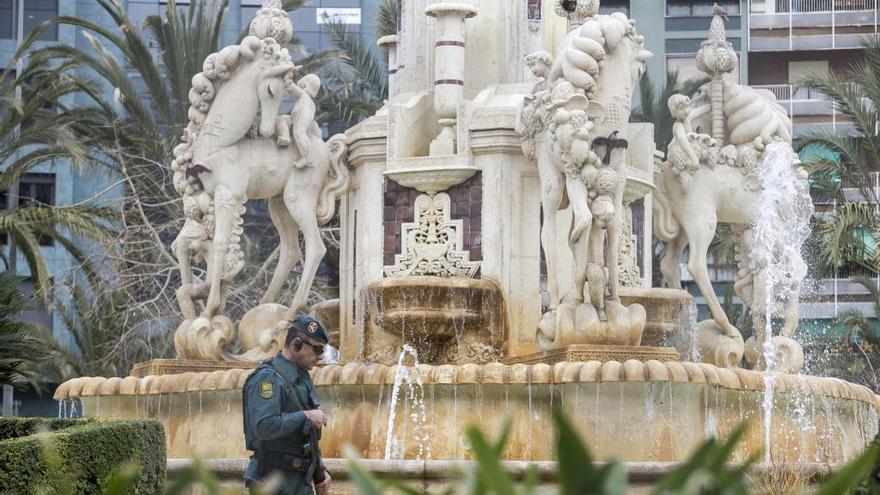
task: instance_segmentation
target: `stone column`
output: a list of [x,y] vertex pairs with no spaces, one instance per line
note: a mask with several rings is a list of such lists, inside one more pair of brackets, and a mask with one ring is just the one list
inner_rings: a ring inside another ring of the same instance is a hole
[[378,46],[387,51],[388,95],[389,100],[397,94],[398,88],[397,80],[398,64],[398,56],[397,49],[399,39],[397,35],[389,35],[379,38],[377,41]]
[[439,120],[441,132],[430,144],[430,155],[451,155],[456,153],[455,133],[456,115],[464,93],[465,43],[465,19],[473,17],[478,13],[474,7],[468,4],[443,2],[430,5],[425,9],[425,14],[436,18],[436,39],[434,51],[434,108]]

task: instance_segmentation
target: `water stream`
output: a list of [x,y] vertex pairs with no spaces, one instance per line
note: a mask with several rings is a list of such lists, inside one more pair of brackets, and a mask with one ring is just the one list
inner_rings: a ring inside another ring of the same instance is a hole
[[[401,402],[400,392],[404,390],[403,404],[410,412],[403,419],[404,429],[410,421],[413,428],[413,436],[419,444],[417,459],[422,460],[430,459],[430,447],[428,442],[427,417],[424,396],[424,388],[421,378],[418,373],[412,373],[419,366],[418,353],[411,345],[404,344],[398,360],[398,364],[390,399],[384,459],[390,460],[402,457],[405,453],[405,432],[399,437],[395,435],[395,423],[398,407]],[[414,367],[405,366],[404,362],[409,354],[414,360]]]
[[755,319],[757,325],[762,325],[763,340],[759,342],[764,371],[764,395],[762,400],[765,452],[765,462],[771,462],[771,432],[774,401],[774,382],[776,370],[776,347],[772,339],[773,316],[781,316],[784,301],[795,294],[792,289],[803,280],[806,270],[801,254],[801,249],[809,234],[809,224],[812,208],[808,195],[804,195],[792,170],[793,152],[787,143],[772,143],[765,148],[762,166],[758,169],[758,180],[762,189],[755,223],[752,227],[752,272],[753,311],[761,307],[765,317]]

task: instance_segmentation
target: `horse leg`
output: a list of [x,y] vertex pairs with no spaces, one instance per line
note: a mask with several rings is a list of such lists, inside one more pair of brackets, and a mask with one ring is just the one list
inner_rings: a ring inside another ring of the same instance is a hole
[[660,270],[669,287],[675,289],[681,289],[680,272],[680,259],[683,252],[688,243],[687,238],[684,232],[680,231],[673,239],[668,242],[666,251],[660,263]]
[[687,266],[698,287],[706,300],[714,320],[729,337],[741,339],[741,334],[729,321],[716,296],[709,277],[707,263],[707,251],[715,232],[716,221],[715,212],[711,211],[711,216],[699,216],[695,215],[688,218],[688,222],[684,226],[687,237],[690,243],[690,253]]
[[238,210],[246,201],[246,196],[242,193],[236,193],[224,185],[218,185],[214,192],[214,204],[215,220],[214,235],[211,250],[211,261],[209,265],[208,280],[209,293],[202,316],[210,319],[218,313],[224,300],[222,278],[224,265]]
[[184,319],[192,320],[196,318],[196,314],[195,305],[193,301],[193,294],[194,290],[192,269],[190,264],[190,260],[187,243],[185,239],[178,239],[177,244],[173,246],[175,255],[178,261],[179,270],[181,275],[181,285],[176,292],[176,297]]
[[558,306],[560,299],[557,269],[556,242],[556,216],[563,200],[563,175],[553,167],[551,153],[542,149],[550,144],[545,142],[539,149],[538,163],[541,186],[542,214],[542,223],[540,236],[547,270],[547,286],[550,302],[549,308],[553,310]]
[[290,215],[281,196],[275,196],[268,201],[271,220],[279,233],[280,241],[280,247],[279,258],[272,279],[266,292],[261,300],[261,304],[277,302],[283,283],[292,270],[301,259],[302,255],[299,244],[299,227]]
[[[294,222],[299,225],[304,237],[305,247],[302,275],[285,319],[291,322],[306,305],[311,287],[320,262],[326,253],[326,248],[322,239],[316,216],[316,209],[317,199],[315,198],[311,201],[304,201],[290,193],[285,192],[284,199],[288,211]],[[304,208],[306,204],[310,208]]]

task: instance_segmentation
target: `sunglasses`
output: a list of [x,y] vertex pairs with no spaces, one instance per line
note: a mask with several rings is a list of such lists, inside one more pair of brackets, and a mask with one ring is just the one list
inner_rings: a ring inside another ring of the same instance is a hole
[[323,354],[325,350],[325,346],[320,344],[313,344],[303,341],[304,344],[309,346],[312,347],[312,348],[316,355],[320,355],[319,356]]

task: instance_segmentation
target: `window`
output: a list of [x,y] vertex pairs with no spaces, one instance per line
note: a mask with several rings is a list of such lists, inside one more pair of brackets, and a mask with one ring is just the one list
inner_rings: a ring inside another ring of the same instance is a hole
[[666,15],[670,17],[709,17],[713,16],[715,3],[722,7],[729,15],[740,15],[740,9],[739,0],[708,0],[667,0],[666,7]]
[[607,0],[600,3],[599,14],[611,14],[617,12],[621,12],[628,16],[630,11],[630,4],[629,0]]
[[[58,0],[28,0],[24,2],[24,33],[30,33],[39,25],[44,22],[50,20],[58,15]],[[50,24],[40,37],[41,40],[52,41],[57,41],[58,37],[57,25]]]
[[[38,207],[55,204],[55,175],[50,173],[29,173],[21,176],[19,183],[18,203],[19,207]],[[7,189],[0,192],[0,209],[5,209],[11,207],[9,195]],[[53,241],[50,237],[41,236],[38,240],[40,245],[48,246],[53,245]],[[0,244],[6,244],[7,240],[6,233],[0,234]]]
[[[50,20],[58,15],[58,0],[0,0],[0,39],[17,39],[18,8],[23,7],[23,32],[25,36],[34,30],[37,26],[46,21]],[[58,30],[57,25],[51,24],[42,33],[40,40],[49,41],[57,41]]]
[[15,30],[15,19],[13,2],[18,0],[0,0],[0,39],[13,39]]

